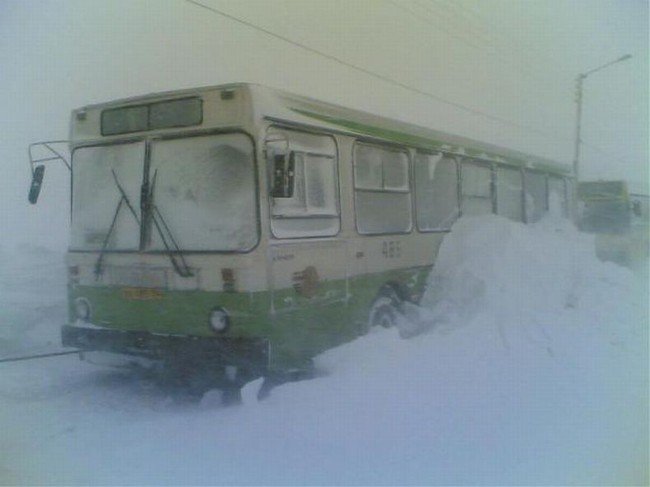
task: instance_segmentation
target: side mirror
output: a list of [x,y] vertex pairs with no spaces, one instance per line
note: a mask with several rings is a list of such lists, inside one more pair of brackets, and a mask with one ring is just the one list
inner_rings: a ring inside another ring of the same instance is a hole
[[38,165],[34,170],[32,180],[28,197],[28,199],[31,204],[35,204],[37,202],[40,192],[44,175],[45,167],[44,165]]
[[291,151],[288,160],[284,154],[276,154],[273,158],[273,170],[271,196],[275,198],[292,198],[294,190],[295,168],[295,152]]

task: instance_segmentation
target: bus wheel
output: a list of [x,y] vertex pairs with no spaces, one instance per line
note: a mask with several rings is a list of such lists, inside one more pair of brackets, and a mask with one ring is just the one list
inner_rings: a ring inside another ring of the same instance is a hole
[[240,405],[242,402],[241,387],[235,385],[231,385],[226,387],[222,390],[222,406],[229,406]]
[[384,328],[390,328],[397,325],[398,317],[398,311],[395,305],[394,299],[388,296],[381,296],[373,303],[369,317],[369,327],[380,326]]

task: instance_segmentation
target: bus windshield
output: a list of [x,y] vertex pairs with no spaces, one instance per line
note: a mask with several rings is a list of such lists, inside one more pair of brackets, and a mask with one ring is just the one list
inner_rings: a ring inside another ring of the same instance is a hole
[[630,209],[626,183],[622,181],[597,181],[595,182],[581,182],[578,186],[578,193],[582,209],[579,218],[579,225],[582,231],[600,233],[620,233],[628,230],[630,223]]
[[626,187],[624,182],[620,181],[597,181],[593,182],[581,182],[578,186],[578,193],[580,198],[584,200],[597,200],[601,199],[616,200],[622,200],[626,198]]
[[[145,166],[145,142],[78,148],[73,155],[72,248],[78,250],[134,250],[144,250],[163,251],[167,248],[160,234],[150,222],[155,213],[164,219],[164,224],[181,250],[216,251],[246,251],[255,246],[258,238],[253,149],[251,141],[243,133],[154,140],[150,144],[149,164]],[[135,211],[119,201],[125,197],[129,199]],[[148,233],[141,239],[141,230]]]
[[[253,155],[253,146],[248,137],[242,134],[226,134],[162,140],[152,142],[149,173],[151,184],[151,202],[164,218],[180,248],[184,250],[195,250],[242,251],[251,249],[257,242],[257,220]],[[151,249],[164,251],[164,244],[159,233],[151,232]]]
[[[140,242],[140,190],[142,183],[144,166],[145,146],[144,142],[78,148],[73,153],[72,176],[72,228],[71,245],[74,250],[101,250],[104,245],[111,250],[138,250]],[[133,204],[137,220],[125,205],[120,205],[122,195],[115,181],[118,180],[126,195]]]

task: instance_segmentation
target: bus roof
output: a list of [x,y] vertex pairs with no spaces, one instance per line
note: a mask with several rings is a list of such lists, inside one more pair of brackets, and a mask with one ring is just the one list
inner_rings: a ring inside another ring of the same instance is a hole
[[420,149],[445,152],[505,164],[536,169],[566,175],[571,175],[571,169],[569,165],[548,159],[416,125],[290,93],[282,90],[251,83],[233,83],[229,84],[163,92],[122,99],[100,104],[88,105],[73,112],[73,121],[75,113],[93,111],[152,102],[188,96],[203,96],[211,92],[232,90],[247,92],[253,101],[254,117],[285,123],[307,126],[387,141],[406,145]]

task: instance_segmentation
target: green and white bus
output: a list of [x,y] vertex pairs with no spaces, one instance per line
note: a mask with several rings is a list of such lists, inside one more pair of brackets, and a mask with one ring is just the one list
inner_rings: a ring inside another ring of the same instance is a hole
[[[443,238],[458,216],[496,213],[521,222],[535,222],[556,202],[570,214],[572,183],[569,167],[537,157],[252,84],[231,84],[219,86],[155,94],[84,107],[72,112],[69,146],[71,155],[71,238],[67,256],[70,320],[62,329],[63,345],[86,351],[101,351],[158,361],[183,376],[197,373],[224,387],[237,387],[257,376],[279,376],[307,370],[315,354],[364,334],[370,325],[395,325],[405,302],[418,303]],[[31,160],[34,179],[30,200],[35,202],[43,175],[42,163]]]
[[634,269],[641,268],[646,265],[649,253],[648,238],[648,196],[638,193],[628,193],[628,182],[619,180],[599,180],[597,181],[582,181],[577,186],[577,203],[576,222],[581,231],[595,234],[595,246],[597,256],[604,261],[611,261]]

